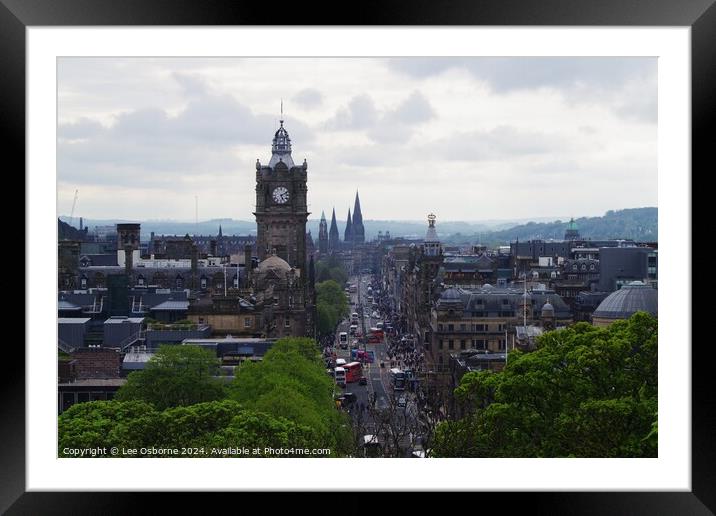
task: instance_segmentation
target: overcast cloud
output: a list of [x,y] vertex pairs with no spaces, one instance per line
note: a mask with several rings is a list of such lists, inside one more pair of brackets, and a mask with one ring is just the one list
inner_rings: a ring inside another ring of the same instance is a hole
[[601,215],[605,210],[657,205],[657,64],[655,58],[509,58],[291,59],[63,58],[58,60],[58,213],[69,214],[76,188],[80,191],[75,214],[87,218],[164,219],[194,220],[194,197],[199,197],[199,218],[253,219],[256,158],[267,164],[283,101],[285,125],[292,139],[294,162],[308,161],[310,208],[315,218],[333,209],[343,218],[359,188],[364,219],[422,219],[431,211],[443,220],[477,220],[571,215],[580,216]]

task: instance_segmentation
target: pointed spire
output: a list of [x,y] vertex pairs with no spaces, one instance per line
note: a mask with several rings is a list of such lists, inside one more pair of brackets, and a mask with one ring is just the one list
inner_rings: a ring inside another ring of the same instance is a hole
[[339,232],[337,226],[336,218],[335,213],[335,208],[333,208],[332,214],[332,218],[330,226],[329,235],[329,250],[337,250],[340,244]]
[[220,224],[219,229],[218,236],[220,239],[223,235],[222,234],[222,227]]
[[344,240],[347,244],[353,240],[352,223],[351,212],[349,207],[344,235]]
[[352,222],[352,241],[357,244],[365,243],[365,232],[364,228],[359,196],[358,191],[356,193]]
[[319,224],[319,252],[322,254],[326,254],[328,251],[328,227],[324,212],[323,210]]

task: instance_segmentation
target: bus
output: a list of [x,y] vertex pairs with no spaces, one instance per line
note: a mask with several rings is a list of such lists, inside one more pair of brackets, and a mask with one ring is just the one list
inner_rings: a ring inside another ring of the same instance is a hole
[[362,375],[362,366],[360,362],[355,361],[347,364],[343,367],[345,372],[345,382],[349,383],[358,381]]
[[356,324],[358,323],[359,315],[357,312],[353,312],[351,315],[351,323]]
[[348,336],[347,332],[340,332],[339,335],[339,345],[341,349],[347,349],[348,345]]
[[346,372],[344,368],[342,367],[336,367],[334,370],[334,375],[336,384],[341,384],[345,385],[346,381]]
[[394,391],[401,391],[405,390],[405,374],[400,368],[394,368],[390,370],[391,383]]

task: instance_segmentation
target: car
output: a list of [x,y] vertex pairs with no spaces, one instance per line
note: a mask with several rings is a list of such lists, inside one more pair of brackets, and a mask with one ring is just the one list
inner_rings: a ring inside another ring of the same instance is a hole
[[343,394],[343,398],[344,398],[346,403],[353,403],[357,401],[357,395],[354,393],[350,392],[346,392]]
[[359,385],[367,385],[367,378],[365,377],[361,377],[359,380]]

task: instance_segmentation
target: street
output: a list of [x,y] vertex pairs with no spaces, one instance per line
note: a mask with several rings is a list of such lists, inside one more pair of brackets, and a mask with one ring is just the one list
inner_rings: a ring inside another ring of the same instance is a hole
[[[363,364],[363,375],[367,380],[367,385],[361,385],[356,381],[347,384],[345,389],[336,386],[336,394],[355,393],[356,401],[346,407],[352,419],[356,436],[369,435],[378,435],[383,445],[393,450],[397,448],[407,449],[411,448],[419,432],[418,409],[414,394],[407,389],[394,392],[391,383],[390,372],[391,362],[387,355],[387,335],[377,343],[368,343],[366,338],[372,328],[382,321],[385,314],[378,313],[378,318],[372,317],[374,311],[369,300],[370,275],[352,276],[348,283],[357,285],[357,292],[350,294],[349,313],[357,312],[359,317],[358,330],[362,335],[360,339],[350,335],[350,316],[339,324],[334,345],[336,357],[345,359],[347,363],[351,362],[351,348],[357,339],[359,348],[374,352],[375,362]],[[341,331],[348,333],[348,349],[340,349],[337,338]],[[405,406],[399,406],[399,398],[405,399]],[[381,368],[380,362],[384,362],[385,366]]]

